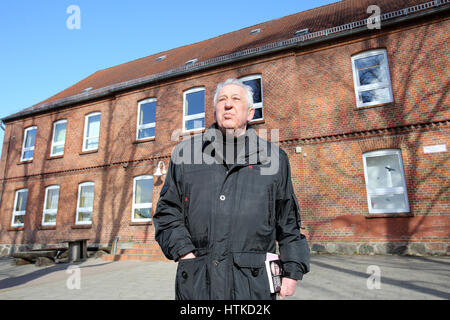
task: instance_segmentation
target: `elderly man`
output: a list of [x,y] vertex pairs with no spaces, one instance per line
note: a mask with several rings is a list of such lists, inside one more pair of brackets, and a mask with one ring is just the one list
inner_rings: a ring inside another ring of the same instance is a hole
[[254,114],[252,89],[237,79],[229,79],[218,85],[214,99],[215,109],[215,123],[204,134],[182,141],[174,148],[167,175],[154,216],[155,236],[167,258],[178,261],[175,289],[176,299],[276,299],[276,294],[271,293],[265,266],[266,253],[276,253],[277,241],[283,269],[280,297],[294,295],[298,280],[309,271],[309,249],[305,238],[300,232],[300,214],[297,200],[292,187],[288,156],[275,145],[260,138],[248,124]]

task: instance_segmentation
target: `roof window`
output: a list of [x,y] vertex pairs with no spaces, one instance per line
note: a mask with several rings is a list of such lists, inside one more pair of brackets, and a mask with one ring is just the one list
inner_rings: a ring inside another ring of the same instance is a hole
[[309,29],[308,28],[304,28],[306,29],[297,30],[294,35],[294,37],[296,37],[304,35],[309,33]]
[[198,60],[196,57],[195,59],[191,59],[191,60],[185,62],[185,64],[186,66],[195,64]]
[[166,55],[164,55],[159,57],[155,60],[158,62],[159,62],[165,59],[166,57]]
[[250,35],[251,35],[255,34],[260,33],[261,29],[259,28],[251,30]]

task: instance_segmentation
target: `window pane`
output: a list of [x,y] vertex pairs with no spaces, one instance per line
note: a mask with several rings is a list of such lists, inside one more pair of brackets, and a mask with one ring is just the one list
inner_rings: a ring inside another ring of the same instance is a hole
[[151,218],[151,208],[138,208],[134,210],[134,219],[147,219]]
[[25,215],[17,215],[14,217],[14,221],[13,224],[22,224],[24,223],[24,219]]
[[188,130],[199,129],[204,128],[204,118],[200,118],[202,119],[198,119],[186,121],[185,128],[186,126],[186,130]]
[[140,180],[135,180],[136,185],[135,194],[135,202],[136,204],[147,203],[151,203],[152,201],[152,193],[153,179],[142,179]]
[[154,137],[155,135],[155,128],[148,128],[146,129],[139,129],[139,132],[138,139],[141,139],[149,137]]
[[30,151],[25,151],[23,155],[23,159],[29,159],[33,158],[34,150],[28,150]]
[[59,145],[57,146],[53,146],[52,153],[53,154],[60,154],[64,153],[64,145]]
[[22,191],[17,194],[17,200],[16,207],[15,211],[25,211],[26,209],[26,205],[27,201],[28,191]]
[[358,70],[359,79],[360,85],[365,85],[377,83],[386,81],[386,77],[380,64],[384,63],[384,54],[379,55],[371,56],[355,60],[355,65]]
[[406,209],[406,205],[405,198],[404,194],[395,194],[391,195],[382,195],[372,196],[370,197],[372,209],[393,209],[397,210],[400,209]]
[[263,118],[262,112],[262,108],[255,108],[255,112],[254,116],[252,120],[259,119]]
[[93,206],[94,186],[92,185],[88,186],[83,186],[81,187],[80,196],[80,202],[79,206],[80,208],[93,207]]
[[366,159],[368,180],[369,188],[373,189],[378,188],[382,188],[403,187],[403,183],[402,172],[401,174],[399,159],[397,154],[393,154],[389,155],[368,157]]
[[98,148],[98,144],[99,138],[89,138],[91,139],[87,139],[86,145],[86,149],[94,149]]
[[261,84],[261,80],[259,77],[258,79],[246,80],[248,81],[243,81],[243,83],[252,87],[253,91],[253,97],[254,103],[258,103],[262,102]]
[[66,122],[62,122],[64,123],[58,123],[55,127],[55,131],[54,142],[63,142],[65,141],[66,129]]
[[82,222],[86,222],[91,221],[92,213],[90,212],[79,212],[78,219],[78,221]]
[[185,115],[194,115],[200,113],[204,113],[205,107],[205,91],[203,90],[201,91],[194,92],[192,93],[186,94],[185,107]]
[[25,144],[25,148],[27,148],[34,147],[35,145],[36,129],[30,129],[32,130],[28,130],[26,134]]
[[383,88],[381,89],[380,89],[365,91],[360,92],[360,100],[364,103],[369,103],[373,101],[380,101],[378,102],[390,101],[390,93],[388,88]]
[[46,208],[44,209],[57,209],[58,207],[59,189],[59,188],[57,189],[48,189],[47,196]]
[[140,115],[139,122],[141,125],[144,124],[152,123],[156,122],[156,101],[152,102],[146,103],[140,105]]
[[99,136],[100,122],[100,115],[96,115],[94,116],[90,116],[88,122],[87,137],[97,137]]
[[44,223],[56,223],[56,214],[45,214],[44,219]]

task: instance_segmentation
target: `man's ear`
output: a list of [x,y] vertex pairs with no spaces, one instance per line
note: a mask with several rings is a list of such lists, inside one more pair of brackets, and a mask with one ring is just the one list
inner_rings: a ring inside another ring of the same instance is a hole
[[251,121],[253,118],[255,113],[255,109],[253,106],[252,108],[248,108],[248,111],[247,122]]

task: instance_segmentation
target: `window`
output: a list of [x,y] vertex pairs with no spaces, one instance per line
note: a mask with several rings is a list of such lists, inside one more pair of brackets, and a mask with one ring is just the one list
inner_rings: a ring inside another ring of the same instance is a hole
[[96,112],[88,115],[85,118],[85,125],[84,132],[83,147],[82,151],[87,151],[94,150],[98,149],[99,140],[100,126],[100,113]]
[[399,150],[386,149],[370,152],[363,154],[366,187],[368,200],[369,213],[392,213],[409,212],[409,207],[401,154]]
[[240,79],[243,83],[250,86],[253,90],[253,97],[254,103],[253,107],[255,108],[255,113],[253,118],[252,121],[264,119],[263,108],[262,82],[262,78],[261,75],[251,75],[253,76],[249,76],[241,78]]
[[76,218],[76,224],[91,224],[92,222],[93,201],[94,197],[94,182],[86,182],[79,185],[78,194],[78,200]]
[[63,155],[64,153],[64,149],[66,132],[67,120],[61,120],[56,122],[55,122],[53,126],[53,136],[52,141],[51,152],[50,156],[56,156]]
[[382,104],[391,102],[393,101],[393,97],[386,50],[380,49],[366,52],[353,56],[352,59],[353,74],[357,106],[362,107]]
[[204,129],[205,125],[205,89],[202,87],[188,90],[183,93],[183,131],[188,131],[200,129]]
[[22,189],[16,191],[15,196],[13,212],[11,226],[14,227],[23,227],[24,225],[24,220],[26,212],[27,199],[28,195],[28,189]]
[[138,113],[137,136],[136,140],[143,140],[141,139],[151,138],[155,136],[156,111],[156,99],[147,99],[139,102],[138,107]]
[[45,226],[52,226],[56,225],[56,218],[58,207],[59,194],[60,186],[50,186],[46,188],[45,193],[44,208],[43,212],[42,225]]
[[296,37],[308,34],[309,33],[309,29],[308,28],[304,28],[306,29],[297,30],[294,35],[294,37]]
[[196,58],[194,59],[192,59],[185,62],[185,66],[189,66],[194,64],[199,60]]
[[153,177],[149,175],[145,175],[134,178],[133,194],[132,217],[132,221],[134,222],[151,221],[152,217],[152,204],[153,182]]
[[34,155],[35,143],[37,127],[33,126],[25,129],[24,134],[23,146],[22,148],[21,161],[25,161],[32,160]]

